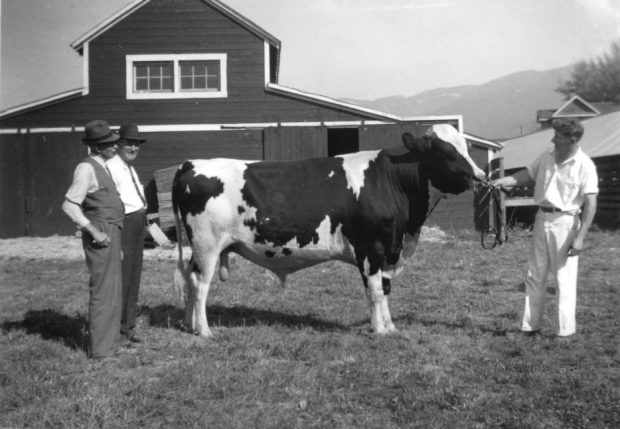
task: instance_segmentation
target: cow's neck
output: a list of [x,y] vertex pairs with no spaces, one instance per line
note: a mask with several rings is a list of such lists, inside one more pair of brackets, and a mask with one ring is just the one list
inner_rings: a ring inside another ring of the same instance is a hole
[[[391,171],[391,181],[403,201],[403,205],[402,209],[406,212],[405,226],[408,233],[414,235],[419,232],[420,228],[425,221],[429,207],[429,186],[430,182],[419,161],[408,159],[404,162],[398,159],[393,159]],[[407,159],[413,155],[407,154]]]

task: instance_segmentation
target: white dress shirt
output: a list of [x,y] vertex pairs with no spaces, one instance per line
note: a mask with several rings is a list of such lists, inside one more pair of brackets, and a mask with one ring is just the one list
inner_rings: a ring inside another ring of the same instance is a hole
[[121,199],[124,204],[126,215],[146,208],[144,194],[144,189],[134,168],[128,164],[118,155],[106,162],[114,182],[120,194]]
[[586,194],[598,194],[598,178],[596,168],[592,160],[579,148],[576,154],[558,166],[555,161],[554,149],[545,152],[535,160],[533,164],[527,168],[531,179],[535,181],[535,192],[534,199],[537,205],[544,206],[570,212],[578,213],[585,200]]

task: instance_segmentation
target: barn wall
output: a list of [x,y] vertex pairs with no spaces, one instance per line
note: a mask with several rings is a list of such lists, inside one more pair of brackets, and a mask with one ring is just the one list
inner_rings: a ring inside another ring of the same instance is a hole
[[596,166],[599,178],[599,193],[597,201],[597,212],[595,221],[599,226],[613,228],[620,228],[620,154],[614,156],[594,158],[593,160]]
[[40,134],[2,136],[0,142],[1,170],[0,193],[2,200],[0,207],[0,238],[24,236],[47,236],[55,234],[70,234],[75,231],[75,227],[61,210],[64,195],[72,180],[73,167],[86,155],[86,147],[80,143],[80,137],[75,134],[51,133],[46,135]]

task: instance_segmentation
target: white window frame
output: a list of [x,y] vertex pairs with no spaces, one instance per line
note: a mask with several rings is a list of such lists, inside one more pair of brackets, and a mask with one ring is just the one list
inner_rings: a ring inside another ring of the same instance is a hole
[[[201,98],[224,98],[228,96],[227,91],[227,54],[155,54],[151,55],[126,55],[126,95],[127,99],[178,99]],[[179,62],[184,61],[212,61],[215,60],[220,62],[220,90],[193,91],[181,91],[180,85],[181,84]],[[149,62],[151,61],[155,62],[160,61],[173,62],[173,72],[174,88],[172,92],[136,92],[134,89],[135,82],[134,75],[134,62]]]

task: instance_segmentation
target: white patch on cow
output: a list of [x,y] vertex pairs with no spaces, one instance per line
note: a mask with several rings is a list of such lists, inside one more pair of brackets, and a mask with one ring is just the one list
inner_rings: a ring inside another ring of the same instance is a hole
[[332,170],[328,175],[328,178],[332,178],[335,174],[336,173]]
[[347,188],[352,190],[358,200],[362,188],[364,185],[364,172],[368,169],[370,162],[375,160],[380,152],[378,151],[364,151],[351,154],[346,154],[336,156],[343,159],[343,168],[345,172],[347,181]]
[[474,171],[474,175],[483,180],[486,176],[484,172],[478,167],[468,154],[468,146],[466,141],[462,134],[458,132],[458,130],[452,126],[447,124],[435,124],[427,131],[427,135],[433,133],[440,139],[454,146],[458,153],[462,155],[470,165]]

